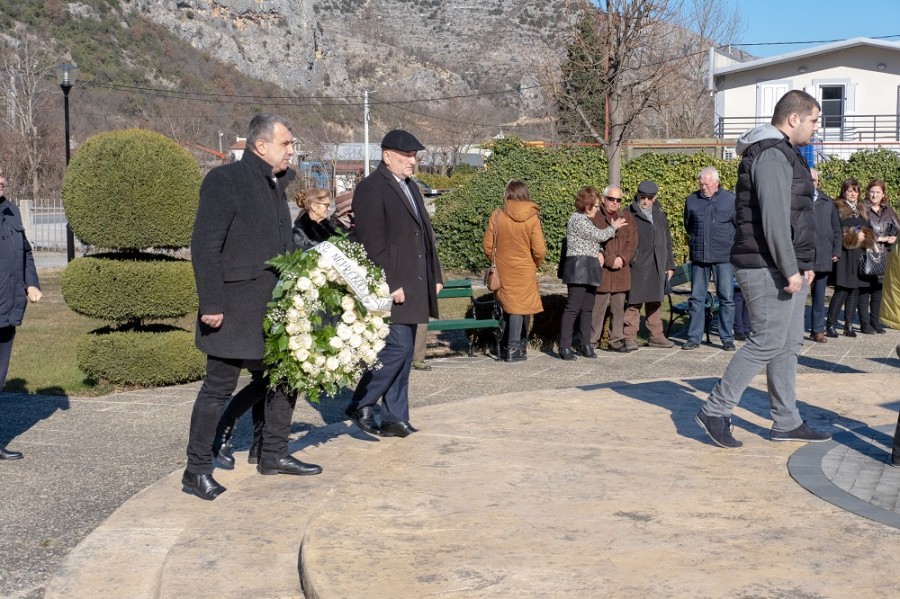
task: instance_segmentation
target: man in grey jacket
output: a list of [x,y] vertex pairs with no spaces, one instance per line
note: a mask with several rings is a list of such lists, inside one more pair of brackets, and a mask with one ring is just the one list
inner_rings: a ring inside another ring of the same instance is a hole
[[812,429],[801,419],[796,404],[796,379],[797,355],[803,343],[805,304],[815,265],[816,230],[812,199],[815,190],[808,166],[796,148],[808,143],[817,130],[820,106],[813,97],[800,90],[791,90],[777,102],[770,125],[759,126],[747,132],[738,140],[736,149],[742,155],[736,188],[736,231],[731,256],[736,278],[746,299],[755,333],[737,352],[696,417],[697,422],[718,446],[734,449],[743,445],[732,436],[731,415],[748,384],[763,368],[767,368],[767,387],[773,421],[770,439],[774,441],[816,442],[830,440],[830,435]]

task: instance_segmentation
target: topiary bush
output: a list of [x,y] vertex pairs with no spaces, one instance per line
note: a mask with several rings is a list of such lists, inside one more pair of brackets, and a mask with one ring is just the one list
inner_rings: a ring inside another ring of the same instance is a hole
[[95,319],[119,323],[137,322],[181,317],[196,310],[198,305],[193,273],[190,262],[152,254],[137,254],[119,257],[107,254],[79,258],[72,262],[62,275],[61,284],[64,300],[73,311]]
[[78,342],[77,353],[79,367],[95,379],[119,385],[132,385],[151,387],[194,381],[202,377],[205,370],[206,357],[194,347],[194,333],[174,328],[157,330],[93,332],[88,334]]
[[85,243],[114,250],[108,253],[80,257],[69,264],[62,276],[62,291],[68,306],[76,312],[112,323],[112,327],[93,332],[80,342],[77,354],[79,367],[95,379],[116,384],[150,386],[174,384],[201,378],[206,357],[195,348],[191,332],[152,322],[181,317],[198,309],[191,263],[157,252],[161,249],[179,249],[189,244],[201,180],[198,164],[188,152],[173,141],[150,131],[134,129],[101,133],[83,144],[67,169],[63,184],[64,207],[74,233]]
[[70,225],[84,243],[110,249],[179,248],[189,244],[194,216],[198,206],[201,175],[197,161],[173,140],[154,132],[137,129],[129,129],[101,133],[87,140],[73,157],[65,173],[62,192],[65,211]]

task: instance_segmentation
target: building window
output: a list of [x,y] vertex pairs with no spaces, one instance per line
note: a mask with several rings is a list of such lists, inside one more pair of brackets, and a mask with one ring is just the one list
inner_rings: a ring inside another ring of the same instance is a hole
[[821,86],[821,106],[822,128],[829,128],[833,127],[837,128],[841,127],[844,115],[844,95],[845,86],[841,85],[835,85],[831,86]]

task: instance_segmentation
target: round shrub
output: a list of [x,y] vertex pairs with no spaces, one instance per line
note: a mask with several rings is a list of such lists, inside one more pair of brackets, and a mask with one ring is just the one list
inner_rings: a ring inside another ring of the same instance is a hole
[[61,287],[65,302],[74,312],[97,319],[117,323],[174,318],[195,312],[198,305],[191,262],[159,255],[145,254],[106,254],[78,258],[68,265],[61,278]]
[[69,223],[76,236],[84,243],[110,249],[176,248],[188,246],[198,202],[201,174],[198,164],[189,152],[165,136],[147,130],[129,129],[101,133],[87,140],[73,157],[65,172],[62,191],[64,206]]
[[92,333],[84,336],[78,344],[77,353],[78,366],[95,380],[112,383],[150,387],[170,385],[199,380],[205,372],[206,356],[195,348],[193,334],[180,328],[153,332],[137,331],[101,333]]

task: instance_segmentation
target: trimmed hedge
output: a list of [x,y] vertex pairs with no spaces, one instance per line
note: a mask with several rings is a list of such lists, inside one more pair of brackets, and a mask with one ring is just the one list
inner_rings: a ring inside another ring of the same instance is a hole
[[120,258],[113,255],[98,255],[78,258],[69,264],[60,279],[64,300],[71,309],[80,314],[101,320],[120,323],[181,317],[195,311],[198,305],[191,262],[152,254],[137,254]]
[[[601,150],[590,147],[533,148],[514,138],[495,141],[487,166],[464,187],[437,198],[434,223],[442,265],[447,268],[476,272],[484,270],[488,263],[481,249],[481,241],[491,211],[502,204],[503,192],[508,179],[520,179],[528,185],[533,199],[539,206],[541,223],[548,250],[546,259],[547,269],[557,263],[566,223],[574,210],[574,194],[584,185],[591,185],[602,191],[606,184],[606,160]],[[646,153],[623,164],[621,183],[626,202],[631,200],[641,180],[648,179],[658,183],[660,190],[658,200],[666,214],[672,231],[673,251],[677,264],[688,260],[687,240],[683,225],[684,198],[698,189],[697,176],[705,166],[716,166],[724,188],[734,190],[739,159],[724,161],[707,154],[664,154]],[[821,188],[834,198],[838,195],[842,181],[851,176],[857,178],[864,188],[871,178],[885,179],[889,198],[900,199],[900,154],[883,149],[858,152],[846,161],[834,157],[819,166]],[[891,199],[891,204],[897,207],[898,201]]]
[[85,243],[109,249],[179,248],[189,244],[194,216],[197,210],[201,177],[199,166],[189,152],[167,137],[154,132],[137,129],[128,129],[101,133],[87,140],[73,157],[65,172],[62,191],[64,206],[69,223],[76,236]]
[[151,387],[195,381],[202,377],[205,370],[206,356],[196,349],[193,334],[180,328],[155,332],[134,331],[88,334],[80,340],[77,350],[78,366],[96,380],[117,384]]

